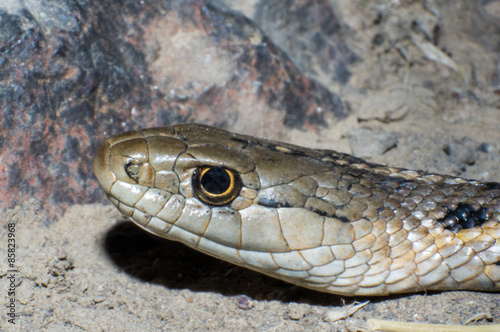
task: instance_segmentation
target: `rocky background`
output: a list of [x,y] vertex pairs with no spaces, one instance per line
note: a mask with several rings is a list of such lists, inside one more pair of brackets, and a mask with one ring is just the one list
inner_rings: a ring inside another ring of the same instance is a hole
[[[230,130],[320,148],[336,149],[379,163],[492,181],[500,181],[500,1],[396,1],[368,0],[350,1],[304,0],[269,1],[49,0],[0,1],[0,210],[1,238],[7,238],[7,223],[16,223],[17,265],[20,271],[16,295],[20,319],[14,327],[2,316],[0,330],[192,330],[363,330],[368,318],[459,324],[477,316],[477,324],[500,323],[500,294],[454,292],[367,299],[342,298],[301,289],[201,255],[177,244],[151,237],[123,220],[107,202],[91,171],[92,156],[102,138],[127,130],[185,122],[201,122]],[[349,319],[329,323],[326,312],[357,301],[372,301]],[[6,285],[6,265],[0,264],[0,283]],[[6,261],[6,241],[1,241],[0,256]]]

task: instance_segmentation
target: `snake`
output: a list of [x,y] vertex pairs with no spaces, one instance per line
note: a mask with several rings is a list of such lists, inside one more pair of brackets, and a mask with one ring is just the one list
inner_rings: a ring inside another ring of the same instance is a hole
[[322,292],[348,296],[381,296],[391,294],[431,291],[468,290],[496,292],[500,290],[500,183],[486,182],[371,163],[351,155],[330,150],[319,150],[235,133],[202,124],[180,124],[168,127],[145,129],[123,133],[103,141],[96,152],[93,164],[94,173],[109,200],[127,217],[140,227],[155,235],[182,243],[199,251],[223,260],[299,286]]

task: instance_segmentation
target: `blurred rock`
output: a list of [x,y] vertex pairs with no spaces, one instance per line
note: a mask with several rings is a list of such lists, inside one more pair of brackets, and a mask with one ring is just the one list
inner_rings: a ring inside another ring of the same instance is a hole
[[397,146],[398,139],[396,133],[386,132],[376,132],[372,130],[360,128],[350,131],[349,142],[353,155],[363,159],[370,159],[377,155],[380,155]]
[[90,168],[93,155],[99,143],[107,136],[138,128],[196,121],[237,130],[244,128],[250,132],[268,121],[269,130],[282,130],[287,127],[314,130],[327,124],[325,118],[338,119],[346,116],[346,111],[339,97],[319,84],[304,77],[284,53],[247,18],[216,1],[159,1],[112,0],[75,2],[62,0],[22,1],[0,1],[0,121],[1,125],[0,146],[0,211],[18,204],[29,197],[34,197],[48,218],[63,211],[71,204],[105,201]]

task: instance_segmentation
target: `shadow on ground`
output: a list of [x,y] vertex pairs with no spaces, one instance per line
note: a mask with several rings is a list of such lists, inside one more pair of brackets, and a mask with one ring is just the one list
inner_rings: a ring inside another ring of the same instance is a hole
[[256,300],[274,300],[286,303],[292,302],[328,306],[339,306],[356,301],[363,302],[369,300],[373,303],[409,296],[407,294],[381,297],[347,297],[322,293],[296,286],[232,264],[214,258],[194,250],[180,243],[156,237],[139,228],[130,222],[124,221],[109,230],[105,238],[104,245],[106,253],[114,263],[128,274],[143,281],[157,284],[172,289],[188,289],[195,292],[208,292],[219,293],[225,296],[232,296],[245,295]]

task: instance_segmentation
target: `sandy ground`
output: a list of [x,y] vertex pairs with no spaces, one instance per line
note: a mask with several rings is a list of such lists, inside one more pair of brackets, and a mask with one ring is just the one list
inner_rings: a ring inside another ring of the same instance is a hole
[[[20,305],[17,309],[20,319],[16,325],[9,324],[3,309],[0,330],[19,331],[33,330],[56,331],[168,331],[172,330],[283,331],[362,331],[367,329],[366,321],[371,318],[440,324],[460,324],[477,315],[479,319],[475,324],[500,324],[500,293],[452,292],[406,295],[378,298],[348,298],[305,290],[200,254],[182,245],[153,237],[126,221],[102,196],[104,205],[78,205],[68,209],[62,218],[48,223],[28,202],[9,211],[5,219],[16,224],[18,277],[16,295]],[[492,75],[498,68],[498,60],[486,45],[459,30],[448,29],[454,22],[442,21],[445,41],[453,50],[454,57],[439,61],[431,59],[417,33],[407,32],[407,38],[391,37],[395,42],[384,51],[370,46],[370,39],[380,31],[364,30],[359,15],[343,23],[352,29],[351,43],[364,60],[354,67],[349,86],[337,88],[350,110],[350,116],[338,124],[331,120],[329,128],[316,133],[298,131],[266,132],[268,137],[318,148],[329,148],[351,153],[374,162],[492,181],[500,179],[500,89],[492,83]],[[371,302],[346,320],[331,322],[324,320],[327,311],[367,300]],[[411,22],[414,8],[404,8],[381,25],[380,29],[390,30],[393,25]],[[355,10],[345,4],[339,8],[345,15]],[[326,85],[336,88],[327,78],[316,77]],[[2,228],[0,237],[6,239],[7,230]],[[3,264],[0,276],[8,274]],[[0,256],[7,257],[2,246]],[[403,51],[407,59],[400,59]],[[442,54],[431,48],[431,53]]]
[[[234,331],[286,331],[309,330],[313,331],[363,330],[369,318],[449,324],[460,324],[477,314],[483,314],[479,323],[500,322],[499,294],[472,292],[455,292],[409,295],[379,298],[348,298],[309,291],[212,258],[194,251],[180,244],[153,237],[123,219],[113,206],[94,205],[74,206],[63,217],[47,228],[27,204],[8,217],[17,222],[18,254],[22,274],[21,284],[17,287],[21,318],[14,329],[3,320],[1,330],[18,331],[34,330],[57,331],[167,331],[171,330]],[[325,320],[325,314],[330,310],[343,307],[356,301],[363,302],[371,301],[349,319],[332,323]]]

